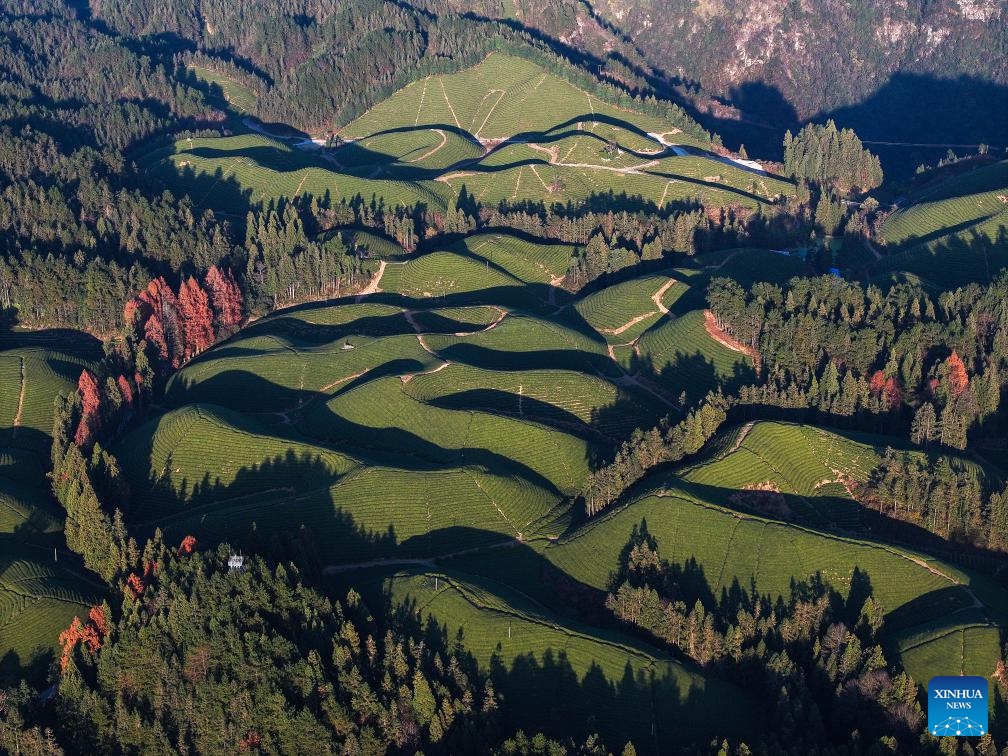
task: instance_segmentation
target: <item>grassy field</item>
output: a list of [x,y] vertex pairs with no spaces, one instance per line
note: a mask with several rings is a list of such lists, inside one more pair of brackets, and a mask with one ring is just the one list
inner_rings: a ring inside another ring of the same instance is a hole
[[[190,195],[197,204],[236,214],[285,198],[307,195],[330,199],[359,197],[391,205],[419,203],[444,211],[463,188],[486,206],[505,201],[577,202],[600,195],[643,201],[659,208],[674,202],[699,200],[717,206],[740,204],[755,208],[794,191],[790,182],[751,171],[717,158],[706,145],[657,117],[612,106],[526,60],[494,52],[473,69],[450,75],[432,76],[410,84],[339,131],[340,145],[331,149],[320,142],[280,135],[266,127],[235,124],[252,132],[217,138],[185,139],[140,157],[141,167],[159,176],[170,188]],[[237,111],[253,111],[256,97],[249,90],[206,69],[195,69],[195,76],[217,87]],[[689,146],[692,154],[678,154],[668,145]]]
[[[633,528],[645,522],[665,558],[679,565],[693,559],[714,600],[737,588],[787,597],[794,583],[822,577],[842,598],[869,585],[886,612],[886,652],[919,679],[945,669],[989,670],[998,630],[991,620],[1008,614],[1003,588],[923,554],[870,540],[849,489],[865,480],[892,439],[768,421],[726,428],[687,466],[646,479],[630,500],[586,524],[575,501],[590,472],[634,431],[679,416],[678,393],[696,402],[708,389],[754,379],[753,363],[707,334],[703,315],[705,282],[722,271],[756,280],[783,280],[800,270],[800,261],[767,251],[742,249],[693,259],[680,269],[642,276],[578,297],[550,286],[571,253],[565,245],[529,245],[511,236],[482,234],[445,249],[389,261],[376,294],[287,309],[258,321],[180,370],[166,388],[165,413],[134,429],[115,449],[140,501],[129,516],[142,533],[161,527],[171,541],[189,532],[254,548],[289,530],[305,532],[333,580],[357,586],[370,581],[374,600],[391,600],[452,641],[456,638],[501,681],[499,690],[527,702],[526,716],[584,718],[584,710],[538,699],[538,687],[557,698],[557,678],[566,680],[563,699],[580,695],[598,705],[616,696],[596,725],[623,738],[689,715],[698,732],[727,716],[743,731],[750,716],[748,705],[718,706],[721,684],[613,631],[571,621],[569,591],[606,591]],[[20,364],[6,361],[0,369],[14,375]],[[660,700],[661,713],[640,702]]]
[[646,374],[651,376],[674,397],[685,391],[689,401],[695,402],[719,385],[729,387],[753,382],[755,378],[751,359],[716,342],[705,330],[703,311],[691,310],[684,315],[671,319],[664,319],[642,335],[637,343],[638,349],[632,358]]
[[76,573],[66,555],[62,533],[63,512],[52,496],[46,474],[49,463],[54,396],[74,389],[81,371],[102,355],[98,342],[78,332],[43,332],[8,332],[0,336],[0,684],[15,683],[25,675],[35,682],[43,682],[61,631],[68,626],[73,616],[84,615],[101,593],[87,578]]
[[1008,161],[1001,161],[938,182],[909,197],[905,206],[886,219],[881,228],[881,238],[893,252],[875,266],[878,271],[898,271],[911,273],[946,289],[976,281],[987,282],[1008,263]]
[[425,622],[433,621],[450,642],[459,640],[483,668],[491,672],[496,690],[504,696],[516,721],[547,731],[576,732],[579,737],[596,731],[609,742],[674,741],[678,728],[672,723],[689,720],[691,738],[743,732],[752,726],[753,701],[740,690],[680,664],[658,650],[616,632],[599,630],[558,616],[528,596],[502,583],[462,573],[413,570],[371,576],[362,589],[376,601],[381,594]]
[[676,291],[677,280],[664,276],[645,276],[610,286],[587,296],[579,301],[573,308],[585,321],[608,341],[615,343],[630,343],[662,319],[663,313],[657,301],[666,307],[682,292],[682,286]]
[[211,69],[198,66],[192,66],[188,69],[195,75],[197,79],[213,88],[219,88],[221,94],[228,105],[239,113],[250,113],[254,111],[257,97],[253,91],[239,82]]

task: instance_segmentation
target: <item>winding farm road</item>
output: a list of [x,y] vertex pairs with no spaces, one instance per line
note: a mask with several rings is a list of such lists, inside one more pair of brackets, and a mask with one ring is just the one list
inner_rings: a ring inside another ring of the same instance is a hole
[[365,296],[376,293],[380,291],[379,286],[380,281],[383,275],[387,264],[383,259],[379,264],[379,267],[375,275],[366,287],[357,294],[355,301],[359,303]]

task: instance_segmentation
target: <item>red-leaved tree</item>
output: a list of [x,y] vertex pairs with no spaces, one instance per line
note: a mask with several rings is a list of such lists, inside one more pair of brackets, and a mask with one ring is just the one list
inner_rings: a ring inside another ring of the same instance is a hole
[[75,434],[75,443],[82,448],[89,447],[99,429],[100,423],[101,395],[99,386],[96,379],[86,368],[81,374],[78,383],[78,390],[82,405],[82,415]]
[[[136,308],[144,325],[144,336],[155,344],[162,359],[170,362],[173,367],[178,367],[182,362],[184,350],[184,342],[180,320],[179,303],[177,298],[162,276],[152,280],[144,290],[136,296]],[[124,317],[131,314],[128,307],[124,311]]]
[[119,375],[116,381],[122,397],[123,403],[123,407],[128,410],[133,408],[134,396],[133,388],[125,375]]
[[969,377],[964,364],[956,351],[953,351],[946,363],[949,390],[954,397],[958,397],[964,393],[969,383]]
[[206,285],[209,291],[218,330],[229,331],[241,324],[243,317],[243,299],[241,291],[230,272],[226,270],[223,271],[213,265],[208,271],[205,280]]
[[181,542],[178,552],[179,556],[186,555],[191,555],[195,550],[197,545],[197,541],[195,537],[191,535],[186,535]]
[[184,343],[183,357],[187,361],[214,343],[213,315],[207,294],[194,278],[190,277],[181,284],[178,297],[179,309],[182,320]]

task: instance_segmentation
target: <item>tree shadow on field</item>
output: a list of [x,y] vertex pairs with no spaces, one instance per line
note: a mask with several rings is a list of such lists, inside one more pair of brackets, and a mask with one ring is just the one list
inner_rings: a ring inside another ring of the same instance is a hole
[[[336,596],[351,587],[361,592],[370,606],[423,638],[426,645],[446,659],[451,655],[472,678],[488,674],[505,716],[506,731],[542,732],[554,737],[582,741],[596,732],[608,743],[662,744],[667,745],[704,741],[716,735],[734,737],[752,734],[757,729],[756,704],[746,693],[712,675],[705,675],[687,660],[674,663],[672,654],[619,628],[611,616],[603,618],[607,627],[592,627],[562,606],[564,595],[546,596],[553,589],[545,582],[533,587],[517,580],[521,591],[499,581],[511,578],[484,563],[482,573],[458,571],[481,560],[476,555],[443,561],[444,568],[427,563],[369,568],[363,574],[350,571],[333,574],[329,590]],[[537,574],[537,581],[547,581],[546,572],[558,573],[543,557],[522,543],[483,553],[489,561],[507,553],[507,564],[522,563]],[[473,604],[477,617],[444,615],[426,592],[435,589],[435,577],[441,577],[437,593],[452,591],[465,599],[471,589],[487,605]],[[419,582],[424,592],[393,598],[388,581],[394,575]],[[593,601],[602,607],[605,593],[580,586],[592,592]],[[726,698],[737,706],[727,714],[721,705]],[[450,752],[468,752],[459,741]],[[471,534],[452,534],[457,540],[469,540]],[[689,721],[690,727],[673,727],[673,723]]]
[[995,213],[984,218],[960,224],[949,231],[942,230],[920,237],[909,237],[888,255],[873,263],[869,270],[873,282],[886,273],[911,273],[932,284],[935,289],[942,291],[975,283],[990,284],[1008,264],[1008,221],[999,224],[992,238],[974,228],[1005,213]]
[[24,659],[14,650],[9,650],[0,659],[0,687],[15,686],[23,680],[27,681],[31,684],[40,684],[45,681],[50,670],[55,660],[54,650],[40,645],[33,650],[28,658]]

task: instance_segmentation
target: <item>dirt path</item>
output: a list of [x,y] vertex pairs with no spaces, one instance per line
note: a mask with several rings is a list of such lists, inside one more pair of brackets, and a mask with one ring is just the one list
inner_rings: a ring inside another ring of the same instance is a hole
[[712,270],[718,270],[725,266],[729,262],[735,258],[739,253],[739,251],[735,251],[728,256],[718,264],[715,266],[711,266],[705,269]]
[[433,180],[443,182],[450,185],[450,180],[469,177],[475,175],[474,172],[459,171],[437,177]]
[[359,303],[365,297],[380,291],[379,286],[380,281],[384,273],[387,264],[385,260],[380,261],[378,270],[369,284],[356,295],[355,302]]
[[722,456],[727,456],[733,453],[739,449],[754,426],[754,422],[749,422],[743,426],[731,449]]
[[515,189],[511,199],[513,200],[517,198],[519,188],[520,188],[521,179],[525,168],[524,164],[519,169],[518,177],[517,177]]
[[443,78],[439,78],[438,80],[441,87],[444,98],[447,105],[452,115],[457,127],[461,130],[461,125],[447,95],[443,82]]
[[644,169],[653,167],[658,165],[658,160],[652,160],[632,166],[622,167],[605,166],[586,163],[559,163],[564,167],[569,167],[593,170],[609,171],[615,173],[629,175],[640,175]]
[[487,96],[495,92],[500,92],[498,99],[490,109],[480,126],[474,133],[473,136],[479,139],[479,134],[485,126],[491,115],[497,106],[498,106],[507,92],[504,90],[497,90],[491,89]]
[[[357,379],[364,375],[368,371],[362,371],[355,374],[341,378],[324,386],[319,390],[322,392],[326,392],[341,384]],[[286,416],[286,413],[277,413],[282,414]]]
[[507,548],[512,548],[520,544],[520,540],[512,539],[500,543],[480,546],[442,554],[426,558],[381,558],[362,562],[339,565],[328,565],[323,568],[323,574],[329,575],[361,569],[383,566],[427,566],[434,567],[438,561],[460,557],[488,550]]
[[469,336],[476,334],[490,331],[496,328],[510,312],[504,308],[496,307],[499,316],[491,323],[479,330],[471,332],[457,332],[453,335],[460,337]]
[[664,207],[665,200],[668,190],[673,184],[677,183],[677,180],[671,180],[667,182],[660,200],[658,204],[658,208]]
[[865,238],[863,240],[865,245],[868,250],[872,253],[876,260],[881,260],[883,256],[880,253],[873,243],[869,239]]
[[231,173],[236,165],[243,162],[245,158],[236,158],[235,160],[228,164],[226,171],[222,172],[221,176],[215,180],[199,203],[201,207],[216,187],[218,183],[225,180],[227,176]]
[[658,308],[663,314],[669,314],[668,308],[663,304],[662,299],[663,295],[678,281],[671,277],[670,280],[664,285],[652,296],[652,300]]
[[12,438],[16,437],[17,429],[21,424],[23,409],[25,389],[25,365],[24,358],[20,356],[20,391],[17,411],[13,423]]
[[403,384],[409,383],[415,377],[423,375],[432,375],[448,367],[452,363],[449,361],[444,361],[433,369],[410,374],[404,374],[400,376],[400,379]]
[[536,169],[536,165],[530,165],[531,170],[542,185],[544,189],[546,189],[549,193],[550,188],[541,177]]
[[615,329],[604,328],[599,330],[603,333],[616,336],[621,334],[638,323],[658,313],[658,311],[651,311],[638,316],[637,316],[621,326]]
[[429,77],[425,78],[420,100],[418,107],[417,114],[415,120],[415,126],[417,126],[419,122],[419,116],[423,106],[424,101],[426,94]]
[[709,336],[722,345],[733,351],[744,354],[753,360],[755,372],[759,376],[761,365],[761,357],[758,351],[737,341],[718,327],[714,317],[710,310],[704,310],[705,329]]
[[527,146],[535,150],[545,153],[550,157],[549,162],[552,166],[558,164],[558,157],[559,145],[553,145],[549,148],[536,144],[528,143]]
[[436,146],[420,157],[407,161],[407,163],[418,163],[432,156],[442,149],[447,144],[447,137],[444,131],[440,129],[432,129],[435,133],[439,134],[441,138],[441,142]]
[[295,197],[300,194],[303,185],[309,174],[311,169],[310,168],[305,170],[305,173],[298,185],[294,193]]

